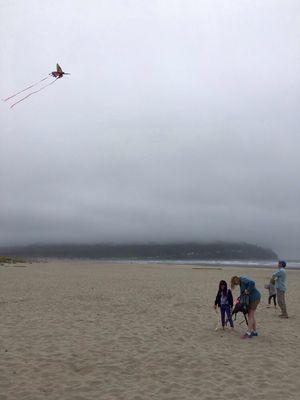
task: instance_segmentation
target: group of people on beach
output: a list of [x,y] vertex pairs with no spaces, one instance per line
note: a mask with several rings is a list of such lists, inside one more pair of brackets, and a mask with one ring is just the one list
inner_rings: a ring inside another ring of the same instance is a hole
[[[254,281],[244,276],[233,276],[231,279],[231,289],[227,287],[226,281],[222,280],[220,281],[218,291],[215,299],[214,308],[219,307],[220,311],[222,328],[225,329],[225,325],[229,322],[231,329],[234,329],[234,325],[232,316],[232,312],[234,304],[232,293],[232,291],[236,286],[240,286],[240,296],[237,300],[236,304],[240,303],[241,308],[240,309],[244,314],[247,314],[248,319],[246,318],[248,329],[242,337],[244,339],[249,339],[258,335],[255,317],[255,312],[261,299],[261,295],[257,288]],[[269,292],[268,304],[270,306],[272,298],[276,308],[276,297],[281,311],[280,318],[288,318],[288,316],[285,299],[286,285],[286,261],[278,261],[278,270],[272,274],[269,284],[265,285],[265,287]]]

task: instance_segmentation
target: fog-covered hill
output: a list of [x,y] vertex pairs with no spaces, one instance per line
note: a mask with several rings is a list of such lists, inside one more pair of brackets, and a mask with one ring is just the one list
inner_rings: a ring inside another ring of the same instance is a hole
[[256,245],[244,243],[213,242],[215,243],[178,243],[158,244],[154,243],[138,244],[95,244],[91,245],[83,244],[61,244],[33,245],[22,247],[0,247],[0,255],[31,257],[49,257],[78,258],[89,258],[108,259],[112,258],[123,259],[141,258],[154,259],[181,259],[194,260],[198,259],[207,260],[213,259],[218,260],[277,260],[277,255],[273,250],[264,248]]

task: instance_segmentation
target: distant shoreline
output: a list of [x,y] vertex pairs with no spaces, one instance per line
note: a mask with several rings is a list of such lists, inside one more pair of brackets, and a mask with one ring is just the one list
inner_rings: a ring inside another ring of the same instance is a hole
[[[110,260],[96,260],[102,263],[135,264],[156,265],[182,265],[195,267],[199,266],[199,269],[204,269],[201,267],[210,268],[214,268],[218,267],[227,268],[245,268],[268,269],[277,269],[277,264],[273,260],[267,263],[266,261],[256,262],[250,261],[248,262],[244,260],[239,261],[233,260],[218,260],[214,261],[198,260],[200,261],[194,260],[147,260],[143,259],[139,260],[128,260],[112,259]],[[300,262],[287,263],[287,269],[300,270]]]
[[[145,265],[161,265],[170,266],[174,265],[179,266],[190,266],[196,269],[201,269],[208,268],[206,269],[221,268],[244,268],[267,269],[271,269],[276,270],[277,266],[277,262],[273,260],[264,260],[258,261],[248,260],[189,260],[179,259],[175,260],[169,259],[144,259],[146,258],[136,259],[108,258],[106,259],[102,258],[80,257],[30,257],[27,262],[34,262],[69,261],[80,262],[78,261],[96,262],[100,264],[116,264],[125,265],[131,264],[136,265],[140,264]],[[287,269],[292,270],[300,270],[300,261],[287,262]]]

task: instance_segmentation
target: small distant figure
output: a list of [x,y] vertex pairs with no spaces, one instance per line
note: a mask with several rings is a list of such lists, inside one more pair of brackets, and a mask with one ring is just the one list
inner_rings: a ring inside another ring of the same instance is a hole
[[272,276],[275,280],[275,286],[277,294],[277,298],[278,304],[281,310],[281,314],[278,316],[281,318],[288,318],[288,316],[285,299],[286,287],[286,272],[285,268],[286,266],[286,262],[282,260],[278,262],[278,271],[273,273]]
[[221,320],[223,331],[225,328],[226,323],[225,316],[227,316],[228,323],[229,322],[232,329],[234,328],[233,320],[232,319],[232,315],[233,299],[231,290],[227,288],[227,284],[225,280],[221,280],[219,284],[219,286],[214,305],[215,310],[217,310],[217,305],[220,309],[221,316]]
[[271,305],[271,300],[273,299],[274,306],[276,309],[277,305],[276,300],[276,296],[275,279],[273,278],[271,278],[269,284],[267,284],[263,287],[269,291],[268,304],[268,309]]

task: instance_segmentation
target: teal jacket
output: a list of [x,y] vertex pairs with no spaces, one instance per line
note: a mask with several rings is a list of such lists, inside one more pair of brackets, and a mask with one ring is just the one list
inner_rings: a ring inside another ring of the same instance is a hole
[[262,297],[261,296],[260,292],[256,289],[255,285],[255,281],[251,280],[245,276],[240,276],[240,288],[241,294],[246,290],[248,290],[250,303],[260,299]]

